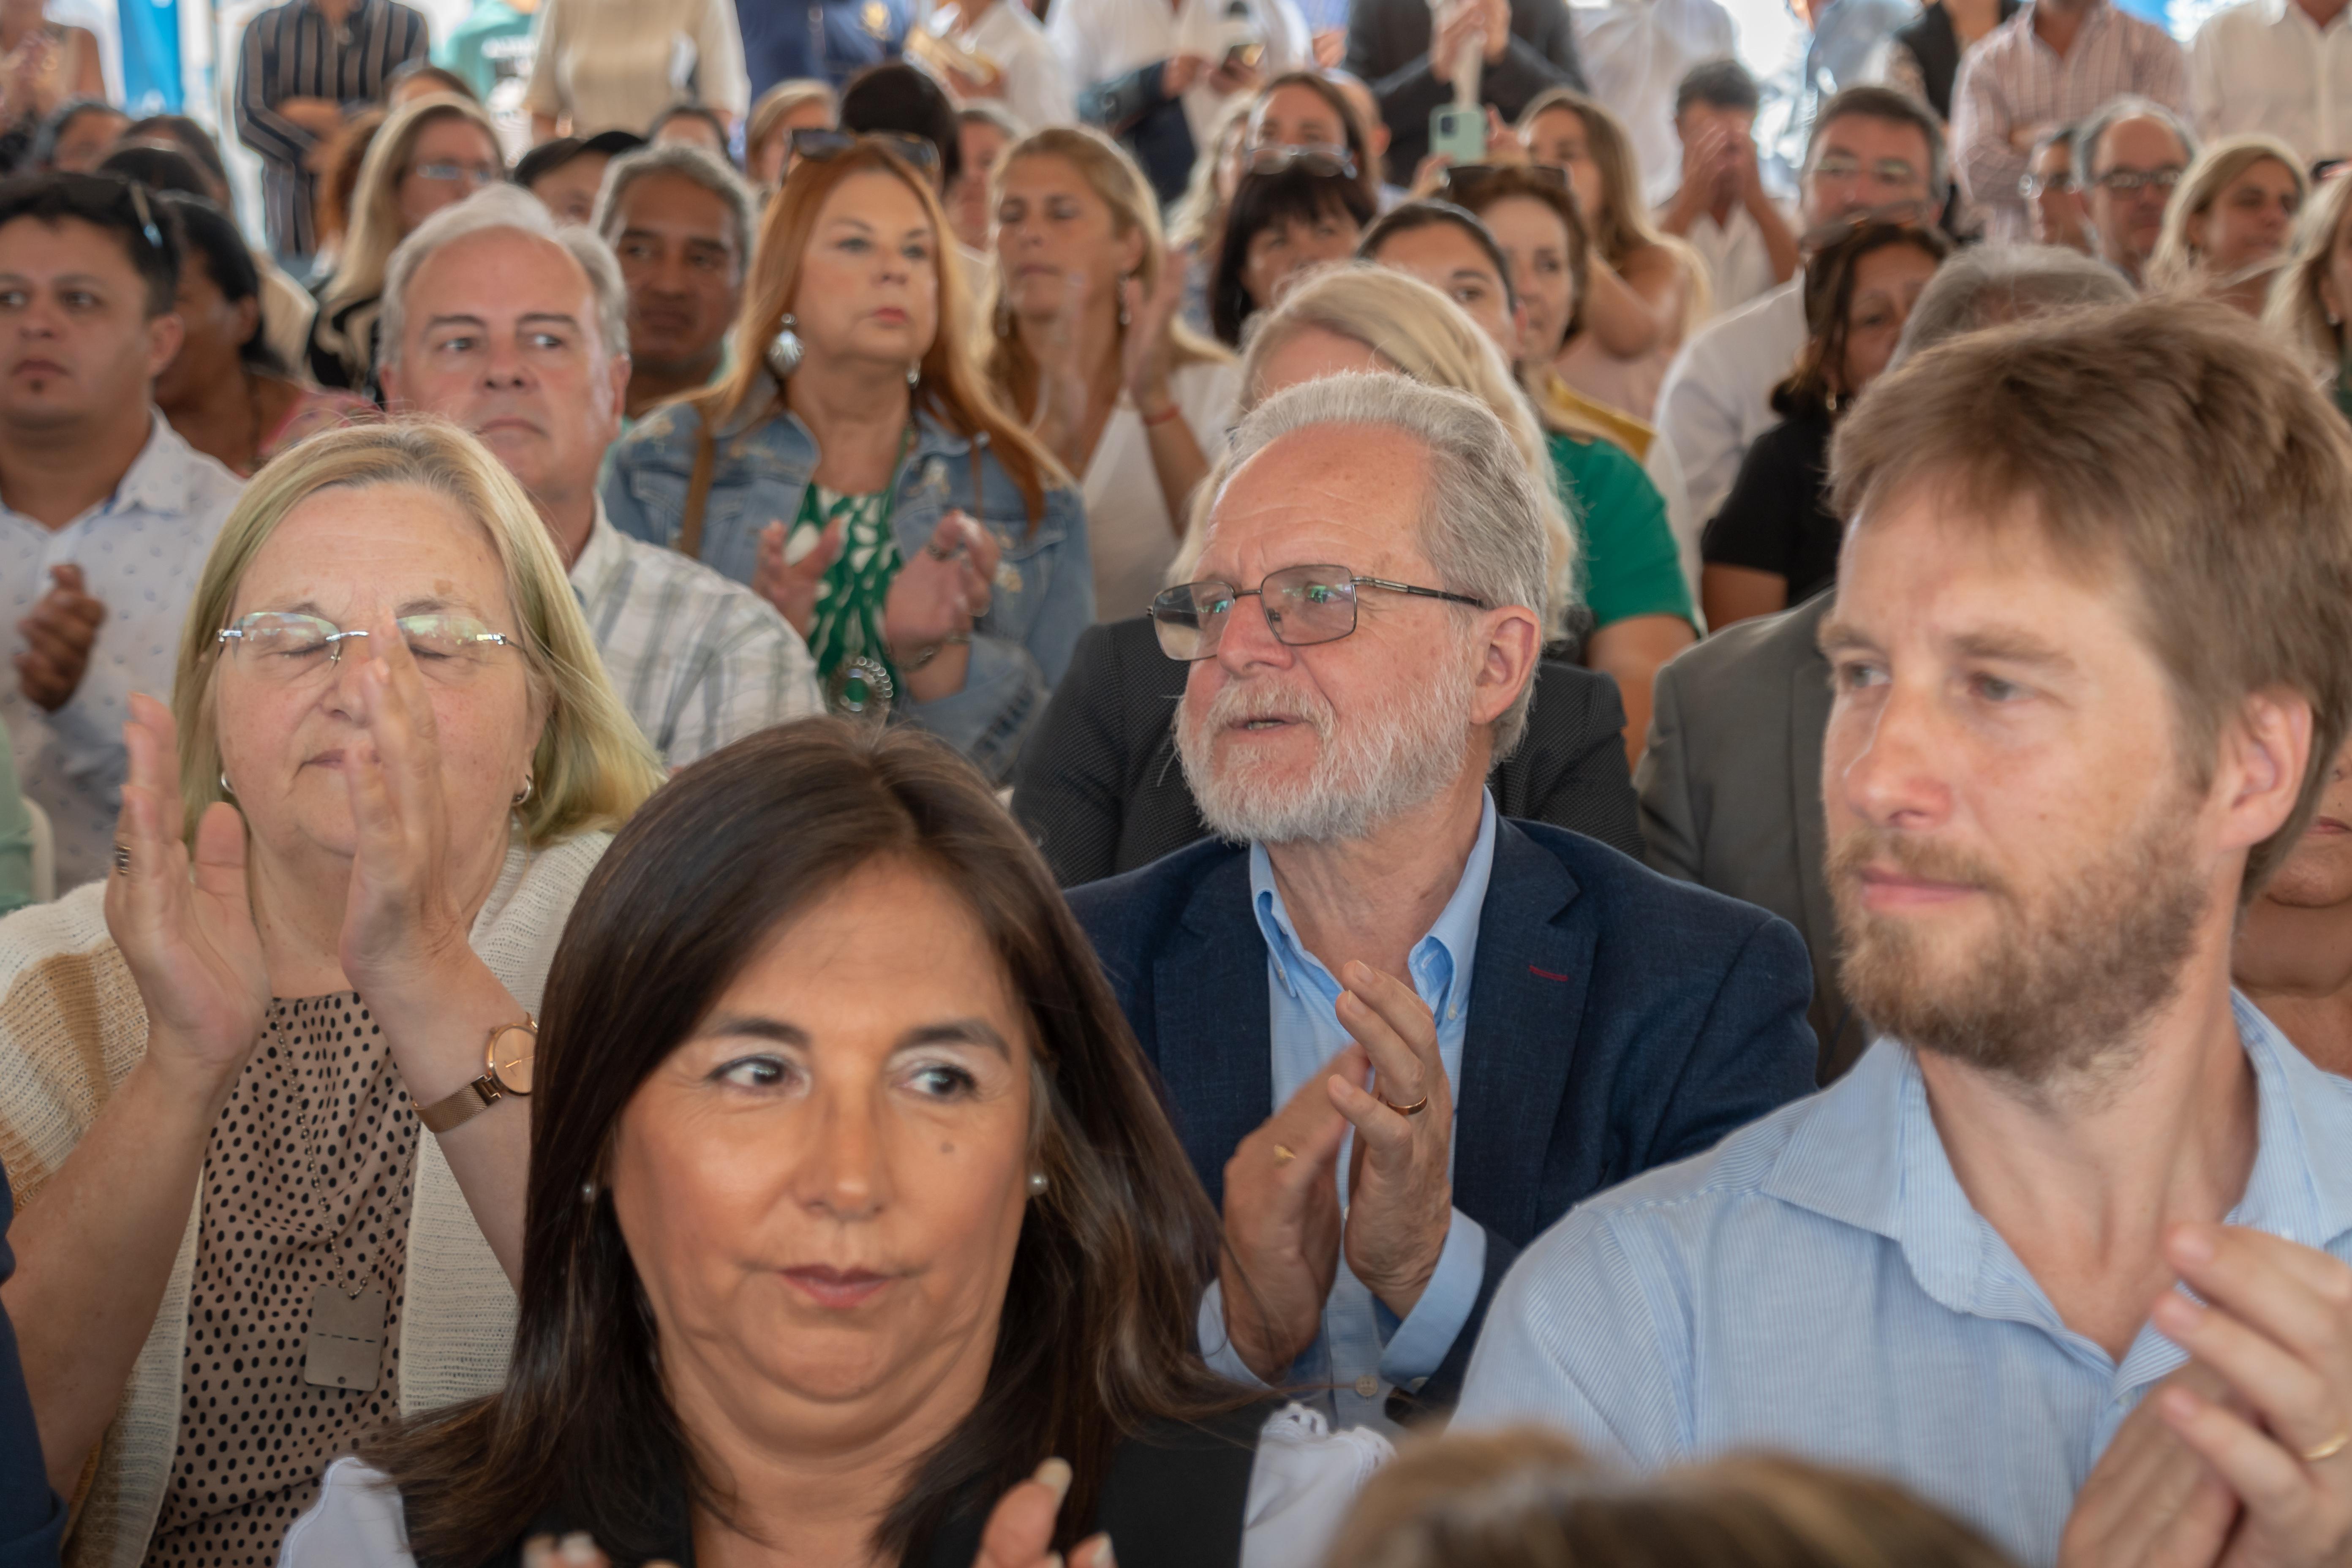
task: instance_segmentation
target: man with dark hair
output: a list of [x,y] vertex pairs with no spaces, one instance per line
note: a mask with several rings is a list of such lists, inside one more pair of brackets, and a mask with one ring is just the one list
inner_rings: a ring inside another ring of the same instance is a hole
[[0,605],[18,635],[14,682],[0,697],[25,793],[47,811],[55,830],[58,887],[66,889],[105,874],[126,763],[121,737],[130,692],[170,693],[188,593],[240,486],[226,468],[190,448],[152,405],[152,381],[178,350],[183,330],[174,310],[181,240],[168,213],[138,185],[90,174],[51,174],[0,182]]
[[698,103],[680,103],[670,106],[656,116],[647,130],[647,141],[654,144],[686,144],[703,151],[723,164],[733,166],[727,123],[713,110]]
[[[1770,389],[1787,375],[1807,337],[1801,274],[1693,334],[1671,367],[1660,394],[1657,424],[1681,462],[1694,516],[1711,518],[1728,494],[1748,446],[1780,417],[1769,408]],[[1941,129],[1927,108],[1908,95],[1879,85],[1849,88],[1828,101],[1817,117],[1801,182],[1801,215],[1808,233],[1864,216],[1908,225],[1932,222],[1945,199],[1947,171]]]
[[2031,237],[2035,244],[2064,247],[2088,254],[2095,248],[2087,228],[2083,194],[2077,179],[2074,153],[2078,127],[2065,124],[2044,131],[2029,151],[2027,173],[2021,183],[2021,193],[2027,200]]
[[1565,1425],[1595,1460],[1655,1468],[1739,1447],[1777,1447],[1891,1476],[2035,1563],[2334,1566],[2352,1552],[2352,1084],[2319,1071],[2231,984],[2239,917],[2313,820],[2352,708],[2352,433],[2299,366],[2221,304],[2150,300],[1955,339],[1877,382],[1841,426],[1832,465],[1836,509],[1851,529],[1820,641],[1832,669],[1822,778],[1827,859],[1847,994],[1881,1033],[1840,1082],[1733,1135],[1709,1153],[1592,1200],[1525,1251],[1494,1303],[1456,1418],[1474,1426],[1543,1418]]
[[719,372],[726,338],[739,307],[756,231],[756,202],[748,186],[727,167],[698,147],[671,144],[645,149],[616,161],[601,198],[593,225],[617,258],[629,297],[629,378],[625,409],[630,420],[667,396],[704,386]]
[[1958,178],[1970,203],[1986,216],[1988,243],[2010,243],[2027,237],[2031,227],[2021,186],[2032,149],[2053,126],[2083,121],[2120,95],[2144,96],[2185,117],[2190,105],[2185,52],[2161,26],[2105,0],[2033,0],[1979,40],[1964,55],[1955,86],[1951,133]]
[[1692,245],[1707,268],[1715,311],[1727,312],[1790,279],[1799,266],[1798,244],[1785,216],[1763,187],[1752,128],[1760,99],[1757,84],[1737,59],[1727,58],[1704,62],[1686,74],[1675,88],[1673,125],[1681,145],[1680,183],[1659,212],[1659,226]]
[[560,137],[540,143],[518,160],[509,174],[509,181],[536,195],[560,222],[585,224],[592,222],[604,173],[612,159],[646,146],[646,139],[627,131],[610,130],[587,138]]

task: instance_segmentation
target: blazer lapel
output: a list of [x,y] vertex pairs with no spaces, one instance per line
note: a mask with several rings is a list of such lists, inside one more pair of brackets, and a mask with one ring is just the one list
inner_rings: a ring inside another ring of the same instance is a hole
[[1556,857],[1506,820],[1497,824],[1494,867],[1482,909],[1456,1116],[1454,1165],[1455,1205],[1517,1245],[1525,1245],[1539,1228],[1540,1176],[1572,1068],[1597,933],[1567,914],[1578,894],[1577,883]]
[[1225,857],[1208,870],[1195,886],[1174,938],[1153,964],[1158,1065],[1186,1152],[1221,1212],[1223,1168],[1239,1142],[1272,1115],[1271,1024],[1265,945],[1251,909],[1246,853]]

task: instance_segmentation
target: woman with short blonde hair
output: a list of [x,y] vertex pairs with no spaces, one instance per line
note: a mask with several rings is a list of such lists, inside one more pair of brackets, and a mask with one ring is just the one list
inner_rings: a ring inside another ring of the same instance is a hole
[[837,118],[838,96],[828,83],[817,79],[795,79],[780,82],[761,95],[750,113],[745,136],[745,174],[762,191],[772,193],[781,185],[791,163],[790,140],[793,130],[831,128]]
[[375,384],[377,326],[385,269],[393,250],[424,218],[505,176],[496,128],[479,103],[446,92],[415,100],[392,112],[371,140],[359,166],[335,269],[323,290],[310,347],[310,372],[320,385],[361,392],[381,402]]
[[[26,1205],[10,1237],[24,1266],[8,1294],[53,1485],[78,1501],[75,1562],[169,1561],[229,1550],[267,1561],[330,1462],[396,1416],[492,1391],[501,1381],[520,1261],[533,1016],[569,909],[614,829],[659,784],[659,766],[606,681],[581,612],[530,501],[494,456],[456,427],[417,421],[323,432],[267,467],[225,524],[194,591],[171,706],[134,696],[119,834],[108,879],[0,923],[1,1147]],[[198,1396],[236,1374],[236,1401]]]
[[2274,137],[2242,134],[2210,144],[2200,153],[2172,195],[2148,269],[2150,287],[2210,293],[2249,315],[2260,315],[2273,279],[2284,260],[2297,215],[2310,194],[2310,182],[2294,152]]

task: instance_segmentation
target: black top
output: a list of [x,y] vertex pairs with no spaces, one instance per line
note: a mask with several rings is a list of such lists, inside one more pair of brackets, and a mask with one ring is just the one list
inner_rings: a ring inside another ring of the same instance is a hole
[[[1938,0],[1931,0],[1914,19],[1894,32],[1894,40],[1908,48],[1919,65],[1927,98],[1939,120],[1948,122],[1951,116],[1951,96],[1963,51],[1946,6]],[[2000,0],[1999,22],[2008,22],[2019,8],[2022,0]]]
[[[1250,1403],[1198,1423],[1166,1422],[1120,1442],[1113,1453],[1095,1517],[1078,1535],[1109,1532],[1122,1568],[1238,1568],[1256,1450],[1265,1425],[1282,1403],[1276,1398]],[[975,1499],[924,1550],[910,1555],[903,1568],[969,1568],[978,1555],[981,1533],[997,1498]],[[690,1512],[681,1481],[660,1488],[665,1504],[650,1533],[661,1545],[651,1558],[686,1568],[695,1568]],[[576,1528],[576,1516],[559,1504],[542,1512],[520,1536],[482,1563],[481,1568],[520,1568],[523,1542],[544,1534],[561,1538]],[[421,1568],[450,1568],[446,1563],[424,1563]]]
[[[1083,635],[1037,728],[1024,745],[1014,775],[1013,813],[1038,845],[1065,889],[1139,868],[1208,836],[1178,761],[1172,721],[1190,667],[1161,653],[1149,616],[1091,626]],[[1547,659],[1538,668],[1525,739],[1488,776],[1500,816],[1543,821],[1587,835],[1637,858],[1643,852],[1634,795],[1620,736],[1626,719],[1612,679],[1594,671]]]
[[[1349,11],[1344,66],[1370,87],[1391,138],[1385,158],[1391,173],[1408,178],[1427,153],[1432,110],[1453,102],[1453,89],[1432,76],[1427,57],[1433,41],[1433,6],[1425,0],[1355,0]],[[1531,100],[1554,86],[1585,90],[1569,6],[1555,0],[1509,0],[1511,39],[1500,59],[1485,65],[1481,76],[1481,101],[1495,106],[1506,121],[1515,121]]]
[[[0,1568],[53,1568],[58,1562],[68,1513],[48,1485],[42,1450],[13,1331],[4,1308],[0,1310]],[[5,1237],[13,1215],[13,1202],[5,1170],[0,1170],[0,1283],[14,1272],[14,1258]]]
[[1702,559],[1707,563],[1741,567],[1780,575],[1788,581],[1787,603],[1796,605],[1833,583],[1843,529],[1828,507],[1827,460],[1832,426],[1825,411],[1795,414],[1762,434],[1748,450],[1729,495],[1702,536]]

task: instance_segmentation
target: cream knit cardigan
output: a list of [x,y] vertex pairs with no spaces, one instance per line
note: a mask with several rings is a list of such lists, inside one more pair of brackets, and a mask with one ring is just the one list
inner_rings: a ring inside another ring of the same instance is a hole
[[[0,920],[0,1151],[20,1209],[28,1209],[145,1049],[144,1005],[103,921],[101,882]],[[421,1140],[415,1173],[402,1319],[400,1408],[409,1415],[493,1391],[503,1382],[516,1312],[515,1297],[434,1137]],[[159,1514],[176,1445],[186,1320],[202,1201],[201,1183],[155,1323],[132,1369],[118,1414],[81,1478],[65,1554],[69,1568],[139,1568]],[[610,837],[593,833],[530,852],[517,839],[471,933],[471,945],[524,1008],[538,1014],[550,963],[572,907]]]

